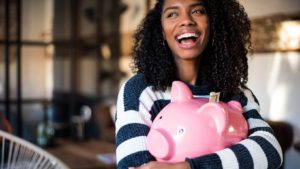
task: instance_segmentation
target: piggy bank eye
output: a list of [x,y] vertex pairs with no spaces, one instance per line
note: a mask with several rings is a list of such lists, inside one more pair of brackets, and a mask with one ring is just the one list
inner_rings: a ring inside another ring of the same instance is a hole
[[183,127],[178,127],[177,130],[177,134],[181,134],[180,135],[185,133],[185,128]]
[[160,116],[159,119],[162,119],[163,116]]

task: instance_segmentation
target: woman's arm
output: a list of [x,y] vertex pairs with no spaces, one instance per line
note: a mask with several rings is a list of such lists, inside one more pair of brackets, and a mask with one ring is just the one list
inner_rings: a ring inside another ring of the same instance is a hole
[[131,167],[128,169],[190,169],[190,167],[188,163],[187,162],[171,163],[166,163],[154,161],[152,161],[148,163],[139,167]]
[[130,167],[140,166],[146,163],[155,159],[149,152],[146,147],[146,137],[149,131],[150,127],[152,123],[151,109],[155,101],[162,99],[159,95],[157,95],[152,91],[150,86],[146,84],[141,76],[137,75],[125,83],[121,88],[119,92],[117,103],[116,121],[116,147],[117,165],[119,169],[122,168],[123,169]]

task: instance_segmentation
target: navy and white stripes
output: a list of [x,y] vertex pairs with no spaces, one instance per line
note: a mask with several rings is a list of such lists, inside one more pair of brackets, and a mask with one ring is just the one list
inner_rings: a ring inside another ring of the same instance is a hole
[[[154,91],[151,86],[146,83],[142,74],[137,74],[126,82],[121,88],[118,96],[116,118],[116,146],[117,164],[119,169],[126,169],[133,166],[139,166],[155,159],[149,152],[146,147],[146,137],[153,120],[158,113],[164,106],[170,102],[170,90],[164,91]],[[254,169],[275,169],[279,167],[282,162],[282,152],[278,142],[275,137],[273,131],[267,123],[263,120],[259,114],[259,105],[255,97],[250,90],[243,90],[244,96],[235,97],[242,105],[244,109],[244,114],[249,126],[249,137],[235,145],[212,154],[192,159],[187,159],[192,169],[207,169],[211,168],[216,169]],[[192,90],[193,94],[208,95],[209,91],[204,87],[190,86]]]

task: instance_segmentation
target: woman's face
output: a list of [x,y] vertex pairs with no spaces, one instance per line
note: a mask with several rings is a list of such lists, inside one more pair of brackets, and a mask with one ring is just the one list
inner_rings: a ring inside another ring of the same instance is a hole
[[202,0],[165,0],[163,5],[163,9],[161,19],[163,29],[163,33],[164,37],[168,44],[176,60],[180,59],[189,60],[196,60],[201,54],[205,48],[207,44],[209,37],[209,20]]

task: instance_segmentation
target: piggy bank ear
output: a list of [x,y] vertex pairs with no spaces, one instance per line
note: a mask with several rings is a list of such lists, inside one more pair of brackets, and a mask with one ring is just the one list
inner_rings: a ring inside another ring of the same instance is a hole
[[242,113],[243,111],[242,105],[237,101],[231,100],[233,101],[228,102],[228,105],[232,108],[236,110],[237,110],[237,111]]
[[201,114],[201,118],[207,118],[203,120],[207,122],[213,126],[211,127],[215,126],[218,133],[222,133],[225,130],[228,123],[228,114],[220,104],[210,102],[203,105],[203,106],[199,108],[197,112]]
[[192,99],[193,96],[191,91],[188,86],[184,83],[180,81],[175,81],[172,83],[171,94],[171,102],[176,101],[184,101]]

